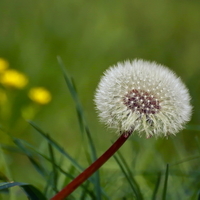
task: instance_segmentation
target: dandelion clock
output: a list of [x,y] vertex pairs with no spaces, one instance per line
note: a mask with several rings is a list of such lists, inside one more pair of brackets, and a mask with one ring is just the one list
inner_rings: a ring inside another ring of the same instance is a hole
[[159,64],[142,60],[135,60],[131,62],[127,61],[122,63],[118,63],[114,66],[110,67],[104,74],[98,86],[95,96],[95,104],[101,121],[105,123],[108,127],[116,129],[119,133],[130,132],[137,132],[139,135],[146,134],[146,137],[157,136],[167,136],[171,134],[175,134],[183,128],[185,123],[190,120],[191,112],[190,97],[187,89],[181,80],[169,69]]
[[181,80],[169,69],[159,64],[142,60],[135,60],[131,62],[127,61],[122,63],[118,63],[106,70],[97,88],[94,101],[101,121],[105,123],[108,127],[116,130],[120,134],[117,140],[96,160],[87,168],[51,199],[52,200],[60,200],[67,197],[79,186],[104,164],[111,156],[115,154],[118,150],[133,133],[137,133],[141,136],[144,135],[148,138],[153,136],[158,137],[171,135],[174,135],[182,129],[183,129],[185,124],[190,120],[192,108],[190,104],[190,97],[187,89]]

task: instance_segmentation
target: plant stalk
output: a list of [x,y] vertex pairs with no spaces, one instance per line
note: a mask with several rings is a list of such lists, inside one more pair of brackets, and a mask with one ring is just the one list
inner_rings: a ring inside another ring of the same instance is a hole
[[65,187],[53,197],[52,196],[51,200],[62,200],[67,197],[80,185],[85,181],[95,172],[114,154],[124,143],[129,137],[131,135],[132,131],[128,131],[130,132],[125,132],[114,142],[110,148],[95,161],[86,169],[79,175],[73,180]]

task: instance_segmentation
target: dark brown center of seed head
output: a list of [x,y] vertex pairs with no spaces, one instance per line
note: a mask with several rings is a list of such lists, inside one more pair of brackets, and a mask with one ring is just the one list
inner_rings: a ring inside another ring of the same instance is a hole
[[161,108],[159,100],[153,95],[148,92],[141,90],[133,89],[128,94],[127,93],[123,99],[125,105],[134,112],[137,112],[141,114],[153,114],[158,113]]

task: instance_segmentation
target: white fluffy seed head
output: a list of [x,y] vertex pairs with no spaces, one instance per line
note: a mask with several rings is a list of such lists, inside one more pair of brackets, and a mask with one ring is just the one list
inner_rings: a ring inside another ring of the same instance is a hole
[[120,133],[134,130],[140,134],[145,133],[146,137],[157,136],[167,136],[171,134],[175,134],[183,128],[186,122],[190,120],[192,108],[190,104],[190,97],[187,89],[180,79],[169,69],[159,64],[142,60],[133,60],[132,62],[126,61],[122,63],[118,63],[114,66],[110,67],[104,74],[97,88],[94,101],[101,121],[105,123],[108,127],[116,129]]

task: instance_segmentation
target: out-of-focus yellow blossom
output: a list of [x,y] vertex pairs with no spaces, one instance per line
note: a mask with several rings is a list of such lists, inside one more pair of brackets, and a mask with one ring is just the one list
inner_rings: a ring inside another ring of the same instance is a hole
[[4,72],[9,66],[9,65],[8,61],[4,60],[6,59],[0,58],[0,73]]
[[0,80],[3,85],[14,88],[20,89],[24,88],[27,84],[28,83],[28,79],[24,74],[17,71],[18,70],[8,69],[10,70],[6,70],[2,75]]
[[42,105],[46,104],[50,102],[52,98],[51,93],[46,89],[42,87],[35,87],[31,89],[30,90],[28,95],[31,100],[39,104],[43,104]]
[[0,104],[4,104],[7,100],[7,96],[5,92],[1,89],[0,90]]

